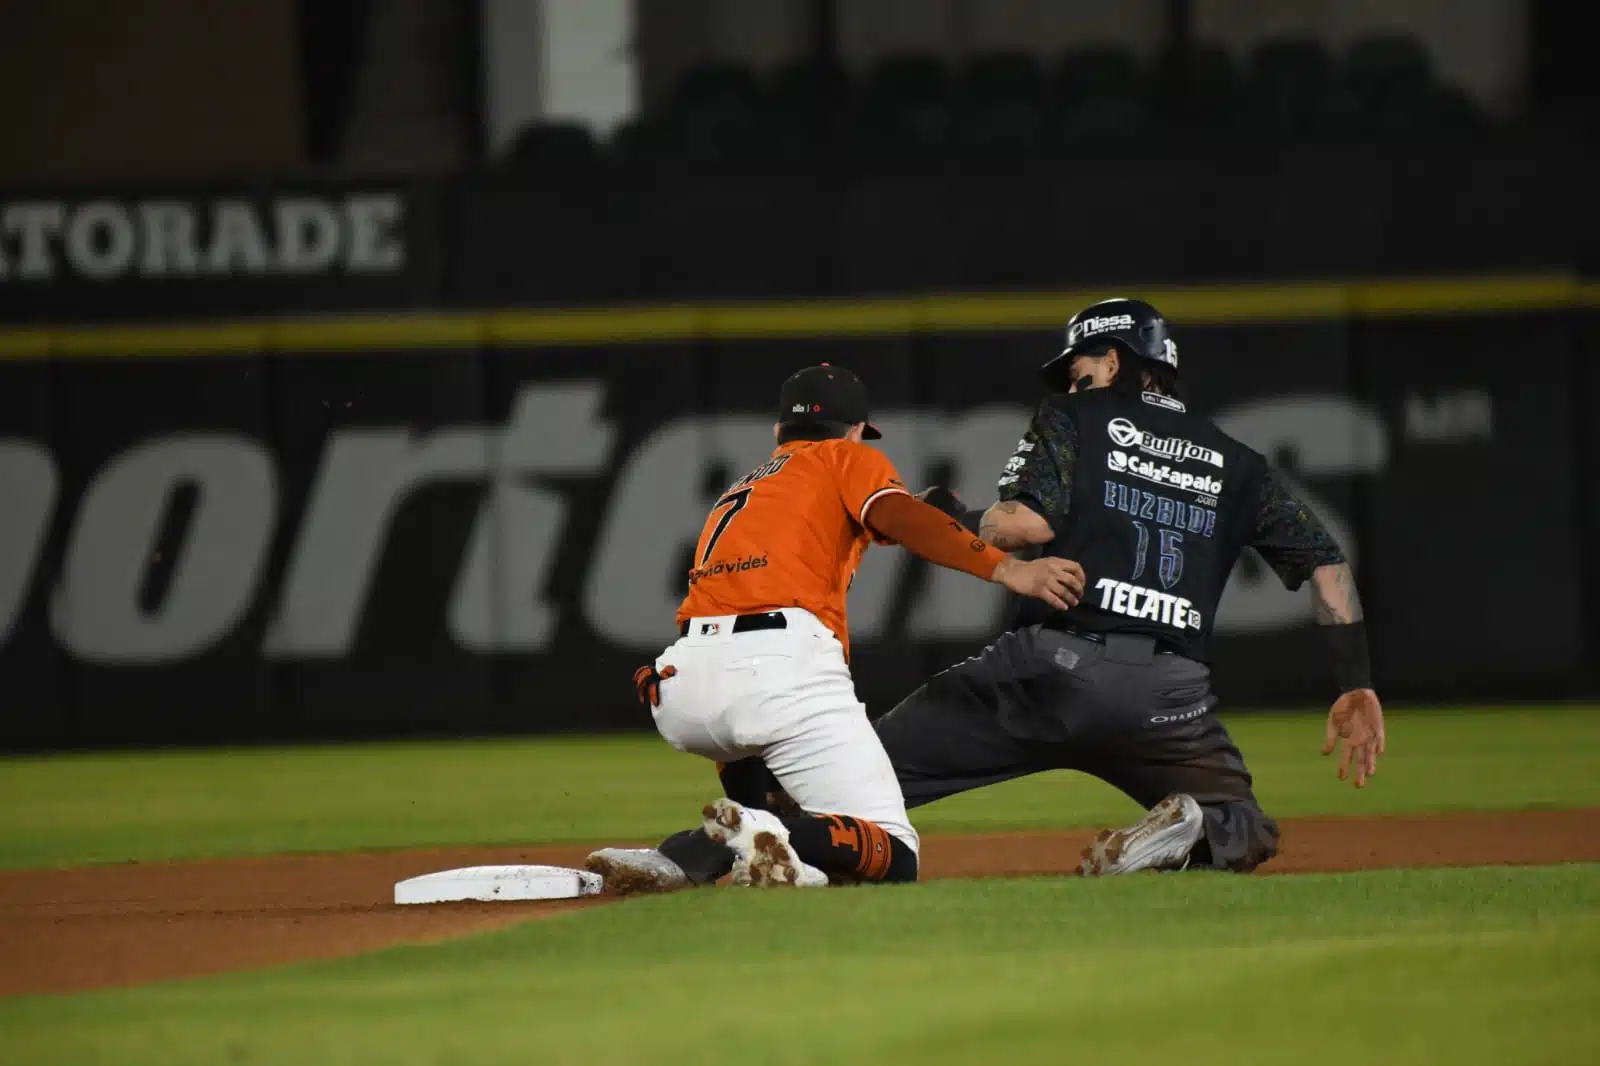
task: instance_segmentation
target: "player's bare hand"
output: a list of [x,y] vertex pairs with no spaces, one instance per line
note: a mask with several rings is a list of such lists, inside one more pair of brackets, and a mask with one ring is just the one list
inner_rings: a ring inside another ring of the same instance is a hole
[[1368,778],[1376,774],[1378,756],[1384,754],[1386,743],[1385,728],[1381,704],[1373,689],[1357,689],[1342,695],[1333,705],[1328,716],[1324,744],[1320,752],[1325,756],[1333,752],[1340,740],[1344,745],[1339,759],[1338,776],[1342,782],[1354,771],[1356,788],[1364,788]]
[[993,580],[1018,594],[1037,598],[1058,609],[1065,610],[1077,605],[1082,595],[1085,582],[1085,574],[1080,564],[1073,560],[1051,557],[1044,557],[1030,561],[1008,558],[1000,563],[994,571]]

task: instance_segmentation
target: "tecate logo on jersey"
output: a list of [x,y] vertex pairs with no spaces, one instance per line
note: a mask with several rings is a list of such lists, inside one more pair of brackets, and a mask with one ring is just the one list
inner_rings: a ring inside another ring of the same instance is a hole
[[1107,432],[1113,442],[1122,448],[1136,448],[1149,454],[1180,463],[1190,459],[1198,459],[1220,468],[1224,467],[1224,457],[1220,452],[1201,446],[1182,438],[1160,438],[1142,430],[1127,419],[1118,417],[1107,424]]
[[1155,621],[1180,629],[1201,630],[1202,624],[1201,615],[1186,598],[1108,578],[1100,578],[1094,586],[1099,595],[1099,607],[1103,610],[1132,618]]
[[1223,482],[1217,478],[1180,471],[1113,449],[1107,456],[1107,468],[1114,473],[1125,473],[1151,482],[1204,496],[1215,497],[1223,491]]

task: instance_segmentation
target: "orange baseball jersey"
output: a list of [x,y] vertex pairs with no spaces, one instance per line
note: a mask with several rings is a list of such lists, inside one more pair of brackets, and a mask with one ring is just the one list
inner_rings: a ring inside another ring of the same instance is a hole
[[795,606],[809,611],[834,633],[849,653],[845,595],[868,542],[877,539],[862,523],[868,506],[882,495],[907,492],[892,463],[876,448],[842,439],[795,441],[778,447],[767,461],[734,483],[713,507],[698,539],[687,594],[677,613],[677,623],[696,617],[753,613]]

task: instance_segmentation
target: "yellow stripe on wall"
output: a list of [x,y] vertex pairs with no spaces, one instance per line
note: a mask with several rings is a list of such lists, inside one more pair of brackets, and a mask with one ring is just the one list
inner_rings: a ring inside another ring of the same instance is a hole
[[1554,310],[1600,306],[1600,284],[1557,274],[1500,276],[1140,287],[928,296],[809,302],[643,306],[468,312],[399,312],[214,323],[0,330],[0,359],[111,358],[157,355],[208,356],[273,352],[293,353],[420,350],[468,347],[590,346],[706,339],[755,340],[1062,329],[1068,316],[1095,300],[1130,294],[1155,304],[1180,329],[1186,325],[1242,325]]

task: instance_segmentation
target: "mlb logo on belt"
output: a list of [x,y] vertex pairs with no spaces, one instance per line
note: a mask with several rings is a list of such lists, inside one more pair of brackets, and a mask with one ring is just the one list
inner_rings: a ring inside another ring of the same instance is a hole
[[710,623],[703,623],[701,627],[701,635],[717,635],[720,631],[720,624],[714,622]]

